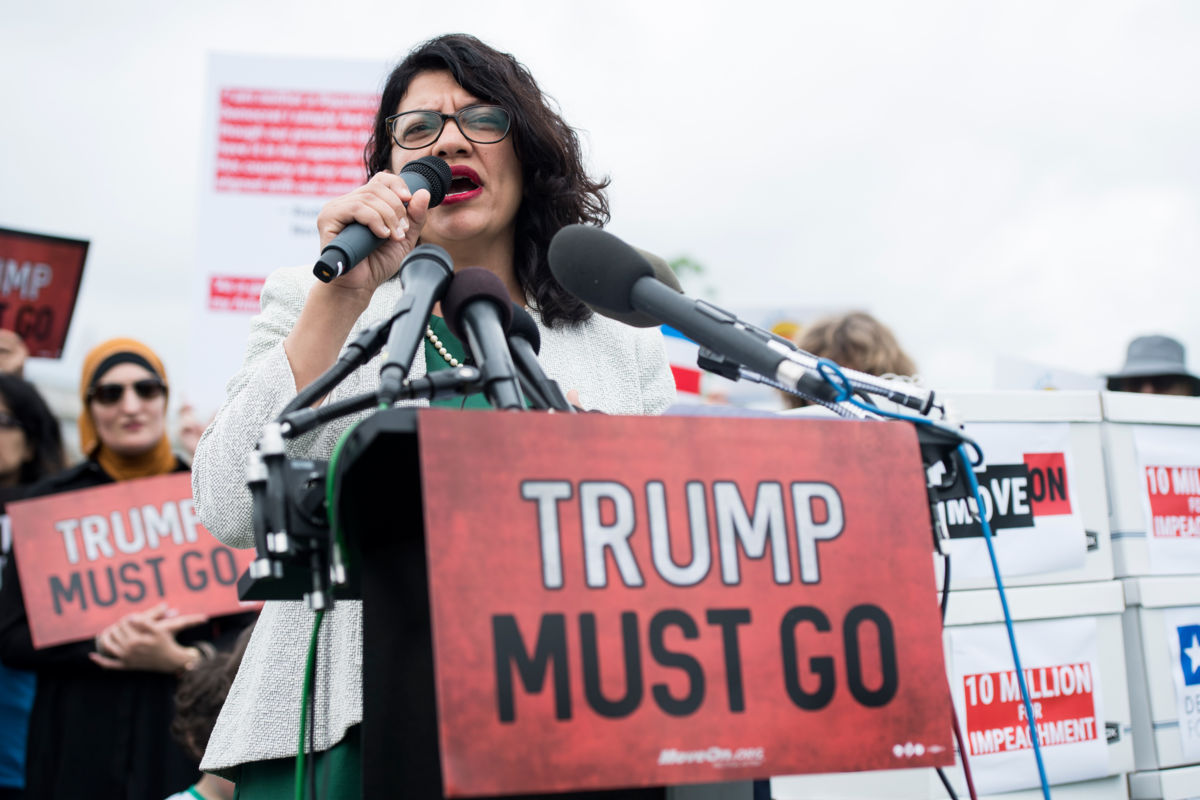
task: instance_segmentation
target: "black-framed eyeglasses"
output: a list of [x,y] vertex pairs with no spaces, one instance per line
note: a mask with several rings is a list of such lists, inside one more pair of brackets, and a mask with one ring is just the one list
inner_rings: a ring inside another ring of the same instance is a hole
[[439,139],[447,120],[453,119],[464,137],[477,144],[492,144],[502,141],[508,134],[511,124],[511,115],[501,106],[481,104],[460,109],[456,114],[447,114],[430,110],[409,111],[387,117],[385,122],[394,142],[402,149],[418,149],[431,145]]
[[152,400],[165,395],[166,387],[162,381],[156,378],[146,378],[130,384],[112,383],[98,384],[90,388],[88,394],[88,399],[105,406],[112,405],[120,401],[123,397],[127,388],[132,388],[138,397],[143,400]]
[[0,412],[0,429],[25,429],[25,425],[16,417],[6,412]]

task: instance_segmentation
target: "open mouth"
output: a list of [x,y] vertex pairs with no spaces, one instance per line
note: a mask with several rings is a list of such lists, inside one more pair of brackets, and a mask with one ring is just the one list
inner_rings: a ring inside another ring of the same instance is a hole
[[476,189],[481,188],[471,179],[464,176],[454,177],[451,183],[448,195],[450,196],[467,193]]
[[471,168],[464,165],[455,165],[451,168],[452,180],[444,202],[451,203],[469,199],[478,195],[483,188],[478,174]]

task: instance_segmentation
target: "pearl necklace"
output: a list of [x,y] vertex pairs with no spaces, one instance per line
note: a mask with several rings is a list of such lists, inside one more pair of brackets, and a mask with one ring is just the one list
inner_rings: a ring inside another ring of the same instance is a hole
[[431,344],[443,358],[451,367],[458,367],[461,363],[458,359],[452,356],[436,334],[433,331],[431,326],[427,326],[425,335]]

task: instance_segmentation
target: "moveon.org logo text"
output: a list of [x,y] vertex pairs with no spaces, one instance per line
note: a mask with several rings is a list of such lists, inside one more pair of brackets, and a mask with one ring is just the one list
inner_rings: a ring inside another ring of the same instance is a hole
[[765,758],[764,747],[745,747],[734,750],[714,745],[704,749],[694,750],[681,750],[673,748],[667,748],[659,751],[658,766],[671,766],[691,764],[707,764],[718,768],[733,767],[750,767],[762,764]]

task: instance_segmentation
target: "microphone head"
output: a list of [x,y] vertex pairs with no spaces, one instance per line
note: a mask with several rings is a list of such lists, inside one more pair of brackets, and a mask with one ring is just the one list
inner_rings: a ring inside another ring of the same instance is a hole
[[483,267],[467,267],[456,271],[441,302],[442,309],[445,320],[452,333],[463,343],[467,341],[463,324],[465,308],[477,299],[487,300],[497,307],[502,327],[506,334],[511,326],[513,303],[501,279],[493,273]]
[[643,277],[652,277],[680,292],[679,283],[666,261],[645,251],[633,247],[611,234],[591,226],[576,224],[564,227],[552,239],[549,250],[549,265],[556,279],[570,292],[598,313],[624,323],[638,327],[656,327],[660,322],[634,309],[630,302],[633,285]]
[[401,176],[408,174],[417,176],[422,179],[431,196],[429,207],[434,207],[440,204],[448,193],[452,180],[450,166],[442,159],[435,156],[426,156],[404,164],[400,171]]
[[532,316],[521,306],[513,301],[512,306],[512,321],[508,332],[509,338],[519,337],[527,341],[531,346],[535,355],[540,353],[540,332]]

